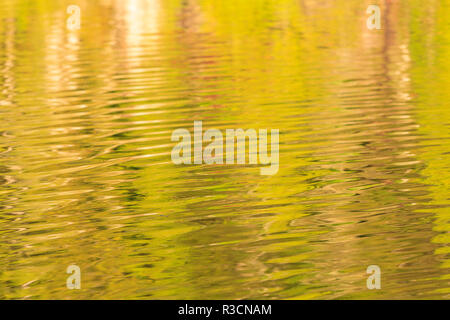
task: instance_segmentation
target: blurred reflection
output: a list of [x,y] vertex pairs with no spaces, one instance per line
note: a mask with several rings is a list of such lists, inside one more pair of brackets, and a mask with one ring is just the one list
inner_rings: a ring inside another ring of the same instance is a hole
[[[34,299],[97,298],[200,298],[239,299],[280,298],[284,299],[333,298],[448,298],[448,227],[448,144],[449,28],[444,18],[450,9],[445,0],[381,1],[382,30],[367,30],[366,9],[371,1],[341,0],[304,1],[186,0],[124,0],[36,2],[7,0],[0,10],[0,93],[0,237],[0,297]],[[261,177],[257,166],[174,166],[170,160],[171,132],[178,128],[192,128],[193,120],[201,120],[208,128],[280,128],[280,170],[276,176]],[[382,290],[367,291],[365,269],[373,263],[382,267]],[[66,290],[66,269],[71,263],[81,267],[83,291]],[[78,4],[82,10],[80,31],[66,30],[68,4]]]

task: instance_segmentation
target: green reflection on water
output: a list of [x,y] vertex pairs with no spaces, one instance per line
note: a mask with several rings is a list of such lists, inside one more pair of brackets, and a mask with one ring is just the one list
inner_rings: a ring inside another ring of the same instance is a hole
[[[447,0],[377,1],[382,10],[382,30],[367,30],[365,9],[374,1],[210,0],[164,0],[44,1],[6,0],[0,11],[0,297],[36,299],[110,298],[121,299],[242,299],[449,298],[449,137],[450,113],[449,108],[450,4]],[[280,128],[280,170],[275,176],[261,176],[257,166],[175,166],[170,161],[171,133],[178,128],[192,129],[193,120],[202,120],[205,128]],[[71,264],[79,265],[82,273],[82,290],[67,290],[65,268]],[[366,289],[366,267],[373,264],[382,267],[382,290]],[[81,30],[73,32],[65,28],[69,3],[81,6]]]

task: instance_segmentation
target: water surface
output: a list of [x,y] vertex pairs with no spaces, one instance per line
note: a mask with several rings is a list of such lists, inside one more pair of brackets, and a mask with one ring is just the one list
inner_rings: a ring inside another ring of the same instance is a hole
[[[365,8],[374,1],[346,0],[154,0],[50,1],[2,0],[0,16],[0,299],[411,299],[450,299],[450,214],[449,210],[450,126],[450,2],[446,0],[375,1],[382,8],[382,30],[367,30]],[[202,120],[204,128],[280,128],[280,169],[275,176],[262,176],[258,166],[173,165],[170,157],[172,132],[179,128],[192,129],[194,120]],[[366,289],[366,267],[379,264],[382,274],[382,290]],[[81,290],[66,289],[66,268],[73,263],[81,267]],[[66,28],[68,4],[81,6],[81,30],[72,31]]]

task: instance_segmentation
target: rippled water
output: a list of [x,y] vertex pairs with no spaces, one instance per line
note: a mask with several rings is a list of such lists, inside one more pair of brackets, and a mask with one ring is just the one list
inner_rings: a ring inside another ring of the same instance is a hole
[[[2,0],[0,19],[0,297],[11,299],[107,299],[249,299],[450,298],[450,216],[449,207],[450,69],[450,2],[446,0],[376,1],[344,0],[153,0],[51,1]],[[257,165],[173,165],[170,157],[172,132],[178,128],[192,129],[194,120],[202,120],[204,128],[280,128],[280,169],[275,176],[262,176]],[[382,30],[366,29],[366,7],[376,2],[382,8]],[[68,4],[81,6],[81,30],[72,32],[66,28]],[[381,266],[381,290],[366,289],[366,268],[370,265]],[[66,289],[67,267],[74,263],[81,268],[81,290]]]

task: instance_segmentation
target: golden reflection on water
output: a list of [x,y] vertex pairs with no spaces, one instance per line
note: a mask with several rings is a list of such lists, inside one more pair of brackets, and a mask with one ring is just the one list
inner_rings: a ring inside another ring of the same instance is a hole
[[[0,298],[18,299],[97,299],[104,298],[127,299],[250,299],[449,298],[449,147],[450,29],[446,19],[450,12],[448,0],[376,1],[382,9],[382,30],[367,30],[365,8],[374,1],[341,0],[335,1],[160,0],[44,1],[6,0],[0,9]],[[192,129],[194,120],[201,120],[206,128],[280,128],[280,170],[275,176],[261,176],[255,166],[176,166],[170,161],[171,133],[178,128]],[[366,267],[373,264],[382,267],[382,290],[366,289]],[[82,290],[66,289],[66,268],[71,264],[81,266]],[[82,10],[80,31],[66,30],[67,5],[78,4]]]

